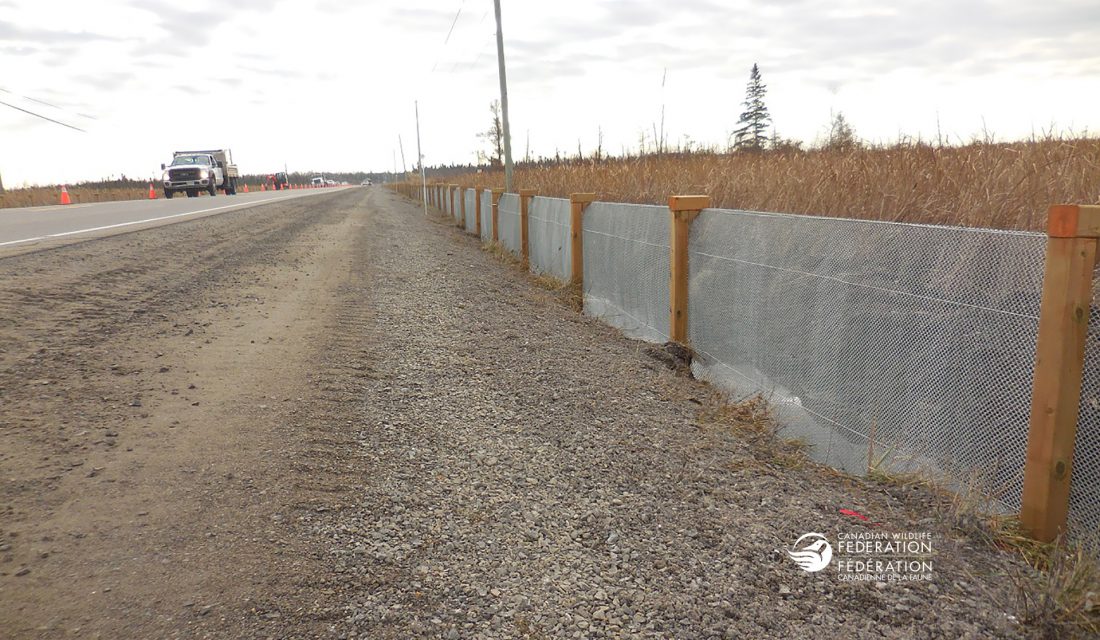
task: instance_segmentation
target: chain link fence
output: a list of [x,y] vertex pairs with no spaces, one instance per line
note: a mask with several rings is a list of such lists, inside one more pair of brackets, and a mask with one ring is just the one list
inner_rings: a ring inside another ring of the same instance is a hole
[[566,199],[539,197],[533,197],[529,206],[529,260],[531,269],[537,273],[547,274],[566,282],[571,279],[570,217],[570,201]]
[[[694,375],[727,389],[735,399],[761,394],[770,401],[783,437],[803,439],[815,459],[854,474],[918,472],[965,492],[978,491],[993,497],[992,506],[1015,512],[1020,508],[1047,237],[1042,234],[712,209],[707,209],[692,223],[689,244],[689,339],[695,354]],[[666,207],[595,202],[588,206],[583,217],[584,312],[623,330],[629,336],[655,342],[669,341],[669,211]],[[1100,309],[1091,311],[1070,500],[1069,528],[1072,537],[1100,544]],[[534,196],[529,209],[530,269],[566,281],[570,279],[569,200]],[[499,239],[511,252],[520,255],[519,197],[504,193],[499,203]],[[482,239],[491,238],[491,193],[482,193]],[[474,233],[474,192],[466,189],[467,232]],[[1094,276],[1094,300],[1100,296],[1100,269]]]
[[489,242],[492,238],[492,194],[490,190],[486,189],[481,192],[481,232],[480,236],[483,242]]
[[584,309],[586,313],[619,328],[628,336],[663,343],[669,341],[669,243],[670,225],[668,208],[658,206],[593,202],[588,206],[583,216],[584,286]]
[[475,233],[477,229],[476,224],[476,193],[474,189],[465,189],[464,197],[465,213],[465,230],[469,233]]
[[1069,507],[1069,530],[1079,537],[1088,537],[1100,550],[1100,308],[1100,269],[1093,272],[1093,302],[1090,310],[1082,384],[1082,389],[1072,471]]
[[498,204],[498,231],[499,241],[510,251],[518,257],[521,253],[520,202],[518,194],[506,193],[501,195]]
[[[924,473],[963,490],[989,491],[1004,508],[1016,510],[1020,507],[1044,262],[1045,235],[706,209],[692,227],[690,245],[689,336],[697,355],[696,374],[745,396],[760,393],[769,398],[788,437],[805,439],[816,459],[856,474],[872,470]],[[1078,534],[1099,527],[1096,413],[1097,367],[1090,366],[1083,403],[1095,405],[1082,413],[1071,503],[1071,528]]]

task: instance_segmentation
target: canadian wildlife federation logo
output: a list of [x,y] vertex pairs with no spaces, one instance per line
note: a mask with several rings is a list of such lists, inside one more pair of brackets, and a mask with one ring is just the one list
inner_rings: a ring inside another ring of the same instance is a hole
[[825,568],[832,561],[833,549],[825,536],[819,533],[810,532],[802,535],[796,541],[785,553],[803,570],[807,572],[818,572]]

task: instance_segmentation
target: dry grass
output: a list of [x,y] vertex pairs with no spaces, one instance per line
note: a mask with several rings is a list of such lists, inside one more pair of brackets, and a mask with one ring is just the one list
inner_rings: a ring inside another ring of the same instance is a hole
[[1100,561],[1095,554],[1079,546],[1052,544],[1040,546],[1029,560],[1032,571],[1011,576],[1018,592],[1020,621],[1044,640],[1100,637]]
[[1018,516],[997,511],[993,501],[978,479],[965,485],[948,488],[921,474],[894,475],[874,469],[867,478],[872,481],[894,486],[917,487],[926,494],[934,495],[943,506],[941,514],[952,529],[981,544],[1019,555],[1027,564],[1027,570],[1015,571],[1009,578],[1013,581],[1017,600],[1015,605],[1020,623],[1037,637],[1046,640],[1099,637],[1100,631],[1100,558],[1094,550],[1077,543],[1067,543],[1061,540],[1049,544],[1035,541],[1023,532]]
[[[1048,206],[1059,202],[1084,204],[1100,202],[1100,139],[1080,138],[942,147],[907,142],[886,147],[755,154],[699,154],[573,162],[546,166],[518,166],[515,175],[515,188],[533,188],[541,195],[564,197],[573,192],[595,191],[602,201],[664,204],[671,194],[707,193],[716,207],[935,224],[1031,230],[1043,230]],[[489,187],[503,187],[503,174],[497,171],[448,178],[446,182]]]
[[[81,203],[144,199],[148,197],[148,187],[94,187],[77,185],[68,188],[71,201],[75,204]],[[60,186],[50,186],[19,189],[8,189],[0,194],[0,208],[27,207],[60,204]],[[158,189],[158,198],[163,197]]]

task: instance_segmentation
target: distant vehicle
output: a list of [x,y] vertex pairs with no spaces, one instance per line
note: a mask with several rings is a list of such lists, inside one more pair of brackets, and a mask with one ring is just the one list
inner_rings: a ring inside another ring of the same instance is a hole
[[206,191],[212,196],[216,195],[218,189],[222,189],[226,195],[235,195],[239,176],[238,167],[232,163],[231,151],[227,149],[219,150],[175,151],[170,165],[161,164],[164,197],[170,199],[176,192],[186,192],[188,197],[197,197],[200,191]]
[[289,180],[287,174],[283,172],[279,172],[268,175],[267,180],[269,185],[272,190],[278,190],[289,189]]
[[324,178],[320,176],[312,177],[311,184],[316,187],[319,186],[324,187],[326,182]]
[[361,182],[361,186],[370,186],[372,185],[372,181],[368,178],[369,179],[365,179]]
[[327,179],[324,183],[328,186],[334,186],[338,185],[336,181],[331,179]]

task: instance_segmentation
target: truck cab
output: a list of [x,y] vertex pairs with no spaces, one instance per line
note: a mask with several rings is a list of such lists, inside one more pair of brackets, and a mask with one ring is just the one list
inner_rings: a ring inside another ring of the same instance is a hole
[[188,197],[197,197],[202,190],[212,196],[216,195],[218,189],[222,189],[227,195],[235,195],[238,175],[237,167],[231,163],[229,150],[205,150],[203,151],[174,151],[172,163],[167,166],[162,163],[161,168],[164,172],[162,177],[164,196],[170,200],[176,192],[185,192]]

